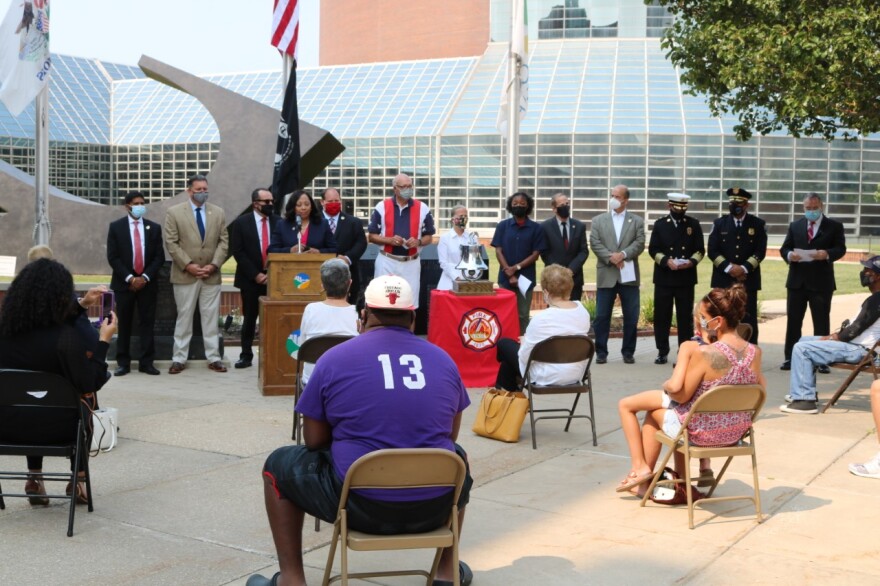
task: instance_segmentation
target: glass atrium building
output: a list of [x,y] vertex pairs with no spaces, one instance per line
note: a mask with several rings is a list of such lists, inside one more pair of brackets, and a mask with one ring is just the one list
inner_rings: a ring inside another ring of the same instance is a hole
[[[712,117],[703,99],[684,95],[677,72],[665,58],[658,39],[669,20],[662,8],[643,5],[640,0],[529,0],[529,109],[521,125],[520,188],[537,196],[537,220],[549,217],[549,197],[559,190],[572,194],[574,216],[587,220],[606,209],[610,188],[622,182],[630,187],[634,201],[630,208],[652,221],[665,213],[665,193],[680,190],[692,196],[691,211],[706,225],[726,209],[725,189],[739,185],[757,195],[752,210],[766,220],[771,234],[782,235],[790,221],[800,215],[802,195],[811,190],[827,196],[826,212],[845,223],[848,236],[880,234],[880,206],[873,197],[880,179],[880,136],[850,142],[796,139],[781,133],[738,143],[733,133],[734,119]],[[298,70],[299,116],[333,133],[347,148],[310,188],[339,187],[362,219],[389,191],[390,181],[399,171],[413,175],[419,197],[428,201],[443,228],[453,206],[462,202],[470,208],[472,226],[485,237],[505,214],[505,148],[495,126],[500,103],[509,32],[509,3],[491,0],[491,38],[483,55],[463,58],[323,67]],[[187,175],[208,169],[217,156],[219,136],[212,118],[194,98],[145,77],[139,68],[56,54],[50,96],[50,182],[61,189],[103,203],[115,203],[123,192],[139,188],[153,201],[182,191]],[[0,158],[33,174],[33,108],[14,118],[0,105]],[[279,71],[206,76],[208,80],[280,110],[282,96]],[[271,177],[271,162],[267,162],[267,184]]]

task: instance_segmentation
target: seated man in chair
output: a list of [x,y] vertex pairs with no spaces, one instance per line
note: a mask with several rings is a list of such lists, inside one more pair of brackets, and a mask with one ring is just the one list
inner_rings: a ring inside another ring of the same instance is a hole
[[[305,446],[284,446],[268,456],[263,472],[265,503],[281,571],[270,579],[254,574],[247,582],[248,586],[305,584],[302,554],[302,530],[305,512],[331,523],[335,520],[344,478],[352,462],[374,450],[393,448],[442,448],[457,452],[467,463],[465,452],[456,443],[462,412],[470,402],[455,363],[444,351],[412,334],[415,316],[412,291],[407,281],[394,275],[374,278],[365,291],[366,312],[363,334],[326,352],[318,362],[295,410],[303,415]],[[448,519],[452,494],[442,489],[419,489],[418,494],[373,490],[368,495],[353,493],[347,504],[349,527],[368,533],[381,534],[426,532],[442,525]],[[441,559],[434,585],[451,584],[453,573],[451,550],[446,550]],[[469,472],[458,503],[461,522],[472,482]],[[465,564],[460,562],[461,585],[469,584],[473,574]]]
[[798,414],[814,414],[818,412],[817,403],[815,367],[836,362],[858,364],[880,337],[880,254],[860,262],[865,267],[860,274],[861,284],[869,288],[871,296],[864,301],[858,315],[844,328],[828,336],[803,336],[795,345],[792,352],[792,364],[790,382],[790,394],[785,396],[787,402],[779,408],[784,412]]

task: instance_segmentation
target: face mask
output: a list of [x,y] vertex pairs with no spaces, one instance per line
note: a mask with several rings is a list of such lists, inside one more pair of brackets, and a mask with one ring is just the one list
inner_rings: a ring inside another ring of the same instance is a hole
[[707,333],[707,338],[711,341],[717,339],[717,329],[709,330],[709,321],[712,321],[713,318],[707,320],[701,316],[699,319],[700,328]]
[[468,217],[454,217],[453,219],[452,217],[452,222],[453,226],[464,228],[466,227],[468,221]]
[[192,194],[193,200],[200,205],[202,205],[208,200],[209,196],[209,192],[197,192]]
[[512,214],[517,218],[525,218],[528,214],[528,208],[525,206],[512,206]]
[[610,208],[612,211],[616,211],[620,208],[622,204],[619,200],[615,198],[611,198],[610,201]]
[[266,204],[263,204],[260,208],[260,212],[264,215],[268,216],[273,214],[274,212],[274,204],[270,203]]
[[140,219],[145,215],[146,211],[146,206],[142,204],[138,205],[134,205],[130,207],[130,212],[133,218]]
[[804,213],[805,218],[809,221],[814,222],[819,220],[821,216],[821,210],[806,210]]
[[406,200],[412,199],[414,192],[412,188],[407,188],[405,189],[400,189],[399,191],[400,197]]
[[685,216],[686,212],[685,211],[671,210],[670,213],[673,219],[677,220],[678,221],[682,220]]
[[556,212],[558,216],[564,219],[568,218],[570,214],[570,205],[564,205],[556,207]]
[[744,208],[741,203],[731,202],[729,204],[729,210],[733,215],[738,217],[743,214]]
[[867,270],[865,270],[860,273],[860,284],[865,287],[869,287],[871,285],[872,281],[869,274]]
[[331,216],[335,216],[339,214],[341,210],[341,202],[337,201],[332,202],[328,202],[324,204],[324,209],[327,214]]

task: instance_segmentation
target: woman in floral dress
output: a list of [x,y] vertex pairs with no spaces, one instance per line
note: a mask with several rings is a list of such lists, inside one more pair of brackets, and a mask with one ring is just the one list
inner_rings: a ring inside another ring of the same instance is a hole
[[[694,401],[706,391],[719,385],[758,384],[766,389],[766,381],[761,372],[761,350],[740,337],[735,331],[745,312],[747,292],[742,285],[738,284],[726,289],[714,288],[698,303],[695,316],[698,320],[700,337],[709,342],[689,341],[681,345],[673,375],[663,385],[663,390],[645,391],[622,399],[619,403],[619,414],[631,457],[631,471],[616,488],[617,492],[642,493],[653,475],[653,470],[661,450],[661,445],[654,436],[659,428],[672,437],[677,435]],[[718,446],[729,445],[738,441],[751,424],[749,416],[738,414],[707,414],[692,418],[687,429],[693,444],[701,446]],[[675,470],[683,476],[684,458],[676,453]],[[640,428],[637,413],[646,411],[643,424]]]

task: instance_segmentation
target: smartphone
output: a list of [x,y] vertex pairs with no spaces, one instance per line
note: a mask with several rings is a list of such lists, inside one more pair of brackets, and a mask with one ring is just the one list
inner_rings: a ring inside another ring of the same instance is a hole
[[100,319],[99,324],[104,323],[105,319],[110,318],[111,312],[115,310],[115,295],[113,291],[102,292],[100,315]]

